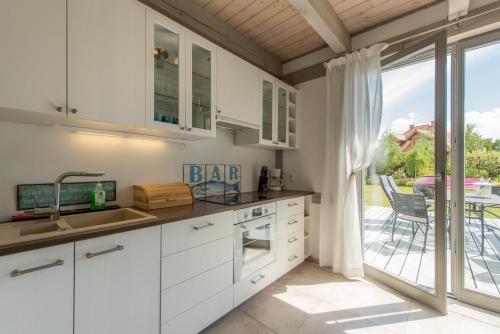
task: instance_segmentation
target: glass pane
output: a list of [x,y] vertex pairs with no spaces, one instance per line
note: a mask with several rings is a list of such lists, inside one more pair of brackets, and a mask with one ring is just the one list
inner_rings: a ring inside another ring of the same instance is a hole
[[271,224],[265,224],[253,228],[248,230],[243,233],[243,254],[244,256],[243,263],[246,264],[259,258],[266,255],[270,254],[271,250]]
[[500,43],[477,48],[465,50],[464,97],[465,168],[464,193],[464,282],[465,288],[500,297],[500,141],[500,99],[498,93],[498,79],[500,75]]
[[435,205],[434,169],[435,163],[434,151],[435,145],[435,51],[433,46],[401,59],[385,67],[382,76],[384,90],[382,124],[374,161],[365,174],[364,187],[364,231],[365,263],[380,269],[431,293],[435,293],[435,223],[434,219]]
[[153,52],[154,60],[154,120],[160,122],[178,124],[179,118],[179,35],[155,23],[154,32],[154,48]]
[[278,90],[278,141],[282,143],[286,143],[286,129],[287,123],[286,125],[287,119],[287,93],[286,89],[279,87]]
[[272,140],[273,125],[272,121],[273,115],[273,83],[266,80],[264,80],[263,83],[262,101],[263,105],[262,134],[263,139],[268,140]]
[[211,52],[193,43],[192,48],[192,125],[194,128],[210,130],[211,128]]

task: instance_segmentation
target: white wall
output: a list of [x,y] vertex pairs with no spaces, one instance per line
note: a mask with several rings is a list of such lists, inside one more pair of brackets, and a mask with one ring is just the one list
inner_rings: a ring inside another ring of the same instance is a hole
[[[117,180],[117,203],[126,207],[132,204],[132,185],[145,183],[182,182],[182,164],[187,163],[228,163],[242,165],[242,191],[256,191],[260,166],[265,164],[272,167],[276,164],[274,151],[235,146],[231,131],[217,129],[217,138],[183,145],[165,142],[157,142],[123,138],[84,135],[66,132],[53,127],[5,122],[0,122],[0,221],[8,220],[15,211],[15,185],[25,183],[43,183],[52,182],[58,174],[68,171],[102,171],[106,173],[102,180]],[[79,181],[78,177],[66,180]],[[84,178],[80,180],[90,181]]]
[[[284,151],[283,158],[283,173],[285,181],[285,187],[288,189],[321,191],[322,176],[323,174],[326,110],[326,86],[325,77],[321,77],[307,82],[301,83],[295,87],[299,90],[298,109],[298,131],[299,149],[295,151]],[[295,180],[291,181],[289,177],[290,174],[294,174]]]

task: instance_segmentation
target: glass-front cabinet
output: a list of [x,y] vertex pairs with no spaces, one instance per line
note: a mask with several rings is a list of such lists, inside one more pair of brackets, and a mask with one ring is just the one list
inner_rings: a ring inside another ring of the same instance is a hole
[[277,116],[276,127],[277,139],[278,145],[283,146],[288,146],[288,88],[280,83],[278,83],[277,86],[277,112],[276,110]]
[[147,50],[147,123],[150,127],[177,132],[185,132],[185,72],[185,31],[183,27],[163,16],[153,11],[148,11],[147,34],[147,41],[148,45]]
[[263,143],[273,144],[274,139],[275,127],[275,85],[274,80],[272,77],[262,73],[261,78],[261,118],[262,122],[261,127],[261,139]]
[[215,113],[216,107],[216,93],[215,89],[216,85],[215,79],[216,67],[216,46],[208,41],[193,33],[188,33],[186,47],[188,55],[187,68],[186,67],[187,76],[186,97],[187,101],[186,110],[187,131],[196,134],[207,136],[215,137],[216,133]]
[[288,98],[289,100],[288,86],[266,73],[261,73],[261,121],[262,119],[261,130],[260,143],[269,146],[288,147],[288,109]]
[[148,14],[147,27],[147,89],[147,123],[149,127],[162,130],[168,132],[185,133],[186,137],[215,137],[215,112],[216,88],[215,79],[216,49],[214,45],[201,37],[191,32],[164,16],[150,10]]

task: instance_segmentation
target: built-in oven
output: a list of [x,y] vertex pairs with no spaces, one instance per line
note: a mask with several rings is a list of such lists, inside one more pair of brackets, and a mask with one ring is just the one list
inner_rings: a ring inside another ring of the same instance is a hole
[[276,227],[275,204],[273,203],[235,211],[234,230],[234,282],[237,282],[248,275],[272,262],[276,260]]

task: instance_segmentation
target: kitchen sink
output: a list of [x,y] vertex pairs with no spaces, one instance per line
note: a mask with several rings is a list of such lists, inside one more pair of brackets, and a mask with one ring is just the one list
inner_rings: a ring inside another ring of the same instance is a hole
[[138,222],[150,220],[157,217],[129,208],[121,208],[116,210],[100,211],[64,216],[62,218],[71,229],[78,229],[111,224],[125,224],[134,222]]
[[61,228],[58,224],[58,223],[53,221],[49,221],[47,222],[34,222],[32,223],[19,226],[18,235],[22,236],[45,233],[58,231],[62,229]]

